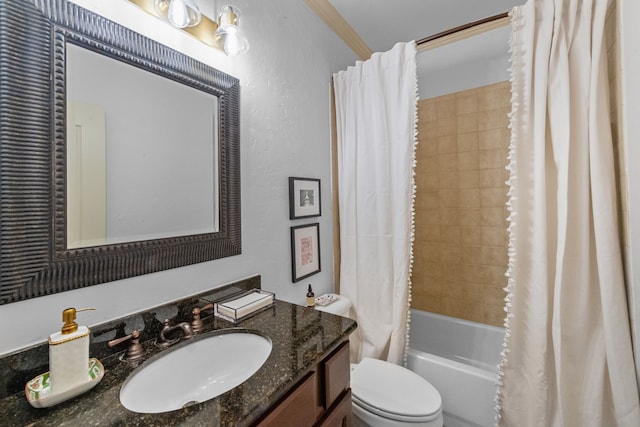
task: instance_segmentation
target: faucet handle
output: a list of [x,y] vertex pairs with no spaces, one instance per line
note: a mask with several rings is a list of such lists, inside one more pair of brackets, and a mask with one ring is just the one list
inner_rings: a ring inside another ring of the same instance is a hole
[[134,361],[142,358],[144,354],[144,350],[142,346],[139,341],[140,333],[136,328],[132,333],[126,336],[116,339],[112,340],[107,343],[109,347],[113,347],[128,340],[131,340],[131,343],[127,350],[125,355],[125,359],[129,361]]
[[213,303],[209,303],[202,307],[196,307],[192,309],[193,319],[191,325],[192,329],[194,333],[199,333],[203,328],[203,323],[200,317],[200,313],[203,311],[208,310],[213,308]]

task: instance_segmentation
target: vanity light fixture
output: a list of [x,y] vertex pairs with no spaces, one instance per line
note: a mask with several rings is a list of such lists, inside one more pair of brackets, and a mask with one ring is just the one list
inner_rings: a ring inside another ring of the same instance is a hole
[[222,50],[229,56],[236,56],[247,52],[250,46],[247,38],[239,25],[239,19],[240,11],[236,6],[224,5],[219,12],[217,22],[202,14],[196,0],[128,0],[153,16],[159,17],[173,26],[181,29],[204,43]]

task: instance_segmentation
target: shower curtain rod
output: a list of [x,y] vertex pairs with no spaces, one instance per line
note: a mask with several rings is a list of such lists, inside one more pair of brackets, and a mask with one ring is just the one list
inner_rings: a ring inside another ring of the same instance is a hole
[[441,32],[421,39],[416,42],[418,49],[428,49],[434,47],[467,37],[494,29],[508,24],[510,20],[508,11],[500,14],[495,15],[446,30]]

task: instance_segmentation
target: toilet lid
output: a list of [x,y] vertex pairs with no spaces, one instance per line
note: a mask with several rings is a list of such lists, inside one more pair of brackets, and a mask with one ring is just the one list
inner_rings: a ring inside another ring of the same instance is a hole
[[351,372],[351,383],[353,398],[355,403],[381,416],[392,419],[420,421],[431,419],[441,411],[442,402],[440,394],[429,382],[417,374],[403,367],[391,363],[365,357]]

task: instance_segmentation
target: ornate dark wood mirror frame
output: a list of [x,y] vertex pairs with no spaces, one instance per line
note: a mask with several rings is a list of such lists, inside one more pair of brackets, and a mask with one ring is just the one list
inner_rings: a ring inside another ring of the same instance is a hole
[[[237,79],[64,0],[0,0],[0,304],[8,303],[234,255],[241,254],[239,115],[239,83]],[[76,249],[66,249],[66,195],[65,176],[66,150],[65,48],[67,41],[218,96],[220,110],[218,136],[219,232]]]

